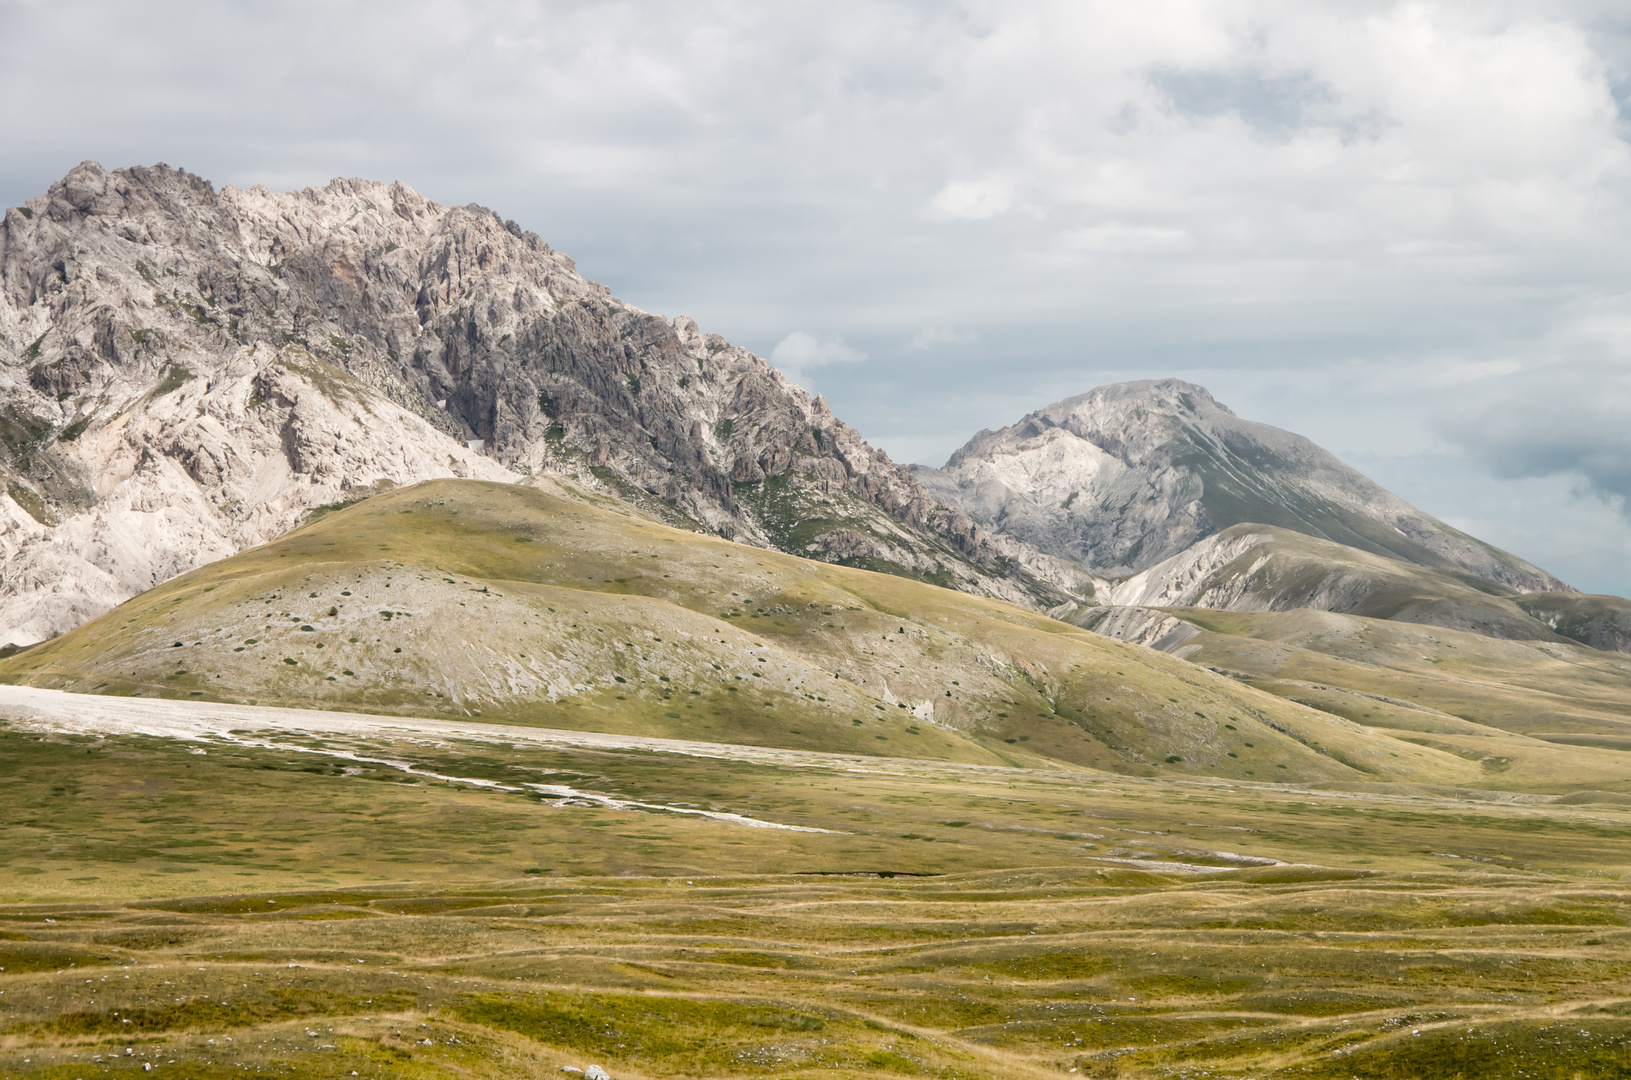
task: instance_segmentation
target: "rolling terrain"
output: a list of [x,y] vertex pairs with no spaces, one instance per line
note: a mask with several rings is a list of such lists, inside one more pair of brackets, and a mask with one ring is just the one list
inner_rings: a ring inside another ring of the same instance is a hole
[[183,1076],[535,1078],[600,1067],[617,1080],[677,1077],[1266,1078],[1631,1075],[1630,754],[1631,660],[1563,639],[1519,641],[1411,622],[1302,609],[1094,608],[1186,658],[1099,635],[1011,604],[673,529],[590,487],[435,479],[324,513],[280,539],[185,574],[68,633],[0,660],[0,802],[0,1072],[26,1080]]
[[[0,724],[0,1070],[20,1080],[149,1076],[544,1077],[600,1065],[617,1080],[669,1077],[1221,1077],[1616,1077],[1631,1069],[1628,805],[1382,785],[1320,787],[780,752],[531,740],[529,730],[408,720],[343,732],[327,720],[271,726],[242,713],[169,739],[71,719],[72,713]],[[181,703],[68,695],[117,711]]]
[[1022,609],[893,576],[815,562],[670,528],[587,493],[467,481],[435,481],[373,497],[260,547],[178,578],[67,634],[0,662],[0,679],[79,692],[233,701],[454,718],[737,743],[985,762],[1067,762],[1115,771],[1312,780],[1407,777],[1452,782],[1476,773],[1455,756],[1370,735],[1364,729],[1150,650],[1124,644]]
[[[1590,623],[1572,614],[1589,602],[1577,594],[1551,593],[1519,594],[1468,575],[1436,570],[1288,530],[1256,524],[1235,525],[1146,570],[1100,587],[1097,598],[1114,606],[1153,607],[1192,607],[1242,611],[1284,611],[1310,609],[1439,626],[1503,638],[1545,641],[1576,640],[1562,632],[1602,626],[1595,640],[1609,646],[1616,641],[1611,609]],[[1543,607],[1552,614],[1545,622],[1534,614]]]
[[1247,613],[1172,608],[1169,614],[1203,630],[1183,645],[1188,660],[1231,674],[1260,689],[1404,739],[1457,754],[1481,766],[1480,787],[1539,790],[1622,790],[1619,778],[1631,756],[1619,752],[1579,755],[1580,746],[1620,751],[1631,747],[1631,658],[1567,643],[1504,641],[1472,633],[1323,612]]
[[1631,602],[1589,595],[1408,505],[1300,436],[1238,418],[1201,388],[1171,380],[1103,387],[974,438],[943,470],[901,469],[758,357],[694,326],[625,305],[534,235],[481,207],[440,207],[400,184],[341,181],[299,192],[222,189],[166,166],[109,173],[89,162],[6,218],[0,245],[0,645],[0,842],[0,1080],[562,1077],[602,1066],[617,1080],[669,1078],[1568,1078],[1631,1075]]

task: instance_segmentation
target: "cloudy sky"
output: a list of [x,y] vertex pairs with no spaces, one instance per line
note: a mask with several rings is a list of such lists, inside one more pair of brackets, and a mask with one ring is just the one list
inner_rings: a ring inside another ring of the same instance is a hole
[[1,204],[31,198],[85,157],[113,167],[164,160],[226,185],[305,186],[342,174],[405,181],[441,203],[480,202],[538,232],[626,301],[665,315],[684,314],[773,360],[898,459],[938,464],[972,433],[1107,381],[1174,375],[1202,383],[1240,414],[1305,433],[1432,513],[1546,566],[1584,589],[1631,595],[1631,16],[1623,1],[1426,3],[1167,0],[813,3],[223,3],[0,0]]

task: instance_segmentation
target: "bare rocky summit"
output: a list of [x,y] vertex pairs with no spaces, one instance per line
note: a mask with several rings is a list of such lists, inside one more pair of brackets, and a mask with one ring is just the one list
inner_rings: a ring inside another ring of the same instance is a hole
[[312,510],[389,486],[449,475],[509,480],[569,472],[674,523],[798,554],[900,573],[1037,607],[1066,600],[1078,571],[990,539],[961,511],[937,503],[912,476],[761,359],[682,318],[664,319],[620,302],[539,238],[480,206],[440,207],[402,184],[344,180],[300,191],[222,188],[169,166],[108,171],[86,161],[41,196],[6,212],[0,242],[0,642],[25,643],[60,632],[181,571],[268,539],[298,524]]
[[1108,579],[1148,570],[1233,525],[1266,524],[1445,573],[1467,575],[1512,591],[1571,591],[1562,581],[1517,557],[1476,539],[1424,513],[1300,435],[1239,418],[1200,386],[1170,379],[1109,385],[1046,407],[999,431],[980,431],[939,470],[917,467],[915,474],[938,499],[958,505],[982,526],[1055,556],[1069,559]]
[[1036,411],[1002,431],[981,431],[939,470],[918,467],[914,473],[937,498],[960,506],[997,539],[1074,562],[1094,581],[1092,602],[1061,604],[1052,615],[1111,636],[1182,652],[1191,634],[1176,632],[1170,611],[1187,607],[1272,613],[1311,609],[1447,627],[1497,638],[1579,642],[1597,648],[1620,649],[1619,610],[1575,601],[1574,589],[1545,571],[1429,516],[1299,435],[1240,418],[1198,386],[1172,379],[1109,385]]

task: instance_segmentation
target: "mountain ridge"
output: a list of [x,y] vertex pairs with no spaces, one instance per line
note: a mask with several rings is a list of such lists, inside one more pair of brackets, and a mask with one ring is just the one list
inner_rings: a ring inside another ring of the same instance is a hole
[[1521,637],[1626,647],[1628,619],[1534,566],[1424,514],[1302,436],[1241,418],[1202,387],[1172,379],[1106,385],[1032,412],[1010,427],[979,432],[940,469],[898,465],[759,357],[679,316],[667,320],[620,301],[536,235],[480,206],[442,207],[402,184],[340,179],[297,191],[221,188],[169,166],[108,171],[86,161],[43,195],[5,213],[0,252],[0,639],[21,645],[56,635],[181,572],[285,534],[317,511],[425,480],[461,478],[540,485],[560,477],[684,528],[852,567],[875,569],[1052,613],[1070,622],[1148,636],[1150,618],[1081,614],[1095,607],[1215,606],[1262,611],[1309,605]]
[[1394,495],[1301,435],[1242,419],[1201,387],[1172,378],[1107,385],[1034,411],[1007,428],[978,432],[939,469],[916,466],[914,472],[937,499],[958,505],[995,535],[1076,564],[1092,576],[1094,596],[1053,608],[1054,616],[1129,640],[1182,649],[1186,634],[1173,632],[1161,610],[1184,607],[1266,612],[1307,608],[1436,625],[1510,639],[1578,642],[1622,650],[1626,618],[1610,605],[1582,598],[1567,584],[1532,564],[1459,531]]
[[[956,502],[978,522],[1054,555],[1071,558],[1104,577],[1122,577],[1142,571],[1233,525],[1249,522],[1283,528],[1436,569],[1459,571],[1516,591],[1573,591],[1569,586],[1534,565],[1468,536],[1415,508],[1301,435],[1238,417],[1203,388],[1175,378],[1109,384],[1034,411],[1007,428],[978,432],[939,469],[915,466],[914,473],[942,500]],[[1077,503],[1102,512],[1076,511]]]
[[[86,161],[42,195],[6,212],[0,240],[0,622],[16,639],[49,636],[192,564],[272,538],[315,508],[389,485],[457,475],[513,480],[559,473],[635,500],[679,523],[760,546],[776,545],[768,518],[800,519],[800,554],[886,569],[1036,606],[1054,605],[1073,594],[1022,570],[962,512],[936,503],[905,470],[761,359],[679,316],[669,321],[620,302],[539,238],[480,206],[441,207],[403,185],[344,179],[294,192],[223,188],[166,165],[109,171]],[[412,461],[389,462],[389,448],[370,436],[387,413],[419,447]],[[115,560],[106,541],[114,523],[154,540]],[[136,482],[140,461],[164,481]]]

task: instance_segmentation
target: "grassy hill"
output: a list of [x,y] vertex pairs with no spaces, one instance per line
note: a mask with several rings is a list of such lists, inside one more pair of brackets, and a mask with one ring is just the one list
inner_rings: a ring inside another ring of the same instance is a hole
[[[1554,641],[1514,642],[1418,624],[1319,612],[1168,611],[1206,628],[1185,646],[1222,673],[1001,604],[890,576],[803,560],[669,528],[579,493],[449,480],[377,496],[140,596],[98,621],[2,662],[0,679],[102,694],[140,695],[171,716],[241,700],[481,723],[383,723],[359,733],[214,720],[213,734],[160,738],[111,727],[57,728],[21,709],[0,716],[0,1072],[29,1080],[122,1080],[139,1075],[472,1078],[558,1075],[600,1063],[618,1078],[1102,1077],[1609,1076],[1631,1073],[1626,991],[1631,755],[1549,739],[1617,737],[1631,659]],[[685,737],[686,745],[566,745],[558,735],[494,722]]]
[[1149,650],[1117,642],[1021,609],[897,577],[810,561],[666,527],[609,502],[593,506],[582,493],[449,479],[394,491],[324,516],[278,540],[170,581],[67,635],[0,662],[0,679],[82,692],[248,702],[502,722],[725,742],[987,763],[1060,761],[1138,775],[1169,773],[1300,781],[1412,778],[1454,783],[1478,772],[1455,755],[1404,743]]
[[1420,744],[1433,746],[1479,765],[1479,786],[1550,791],[1596,787],[1612,791],[1631,791],[1631,753],[1610,752],[1631,748],[1631,657],[1561,641],[1508,641],[1450,629],[1319,611],[1241,612],[1173,608],[1165,610],[1204,630],[1185,644],[1190,661],[1237,674],[1254,687]]
[[1521,595],[1515,601],[1522,609],[1558,633],[1596,649],[1631,653],[1631,600],[1611,595],[1585,595],[1541,592]]

